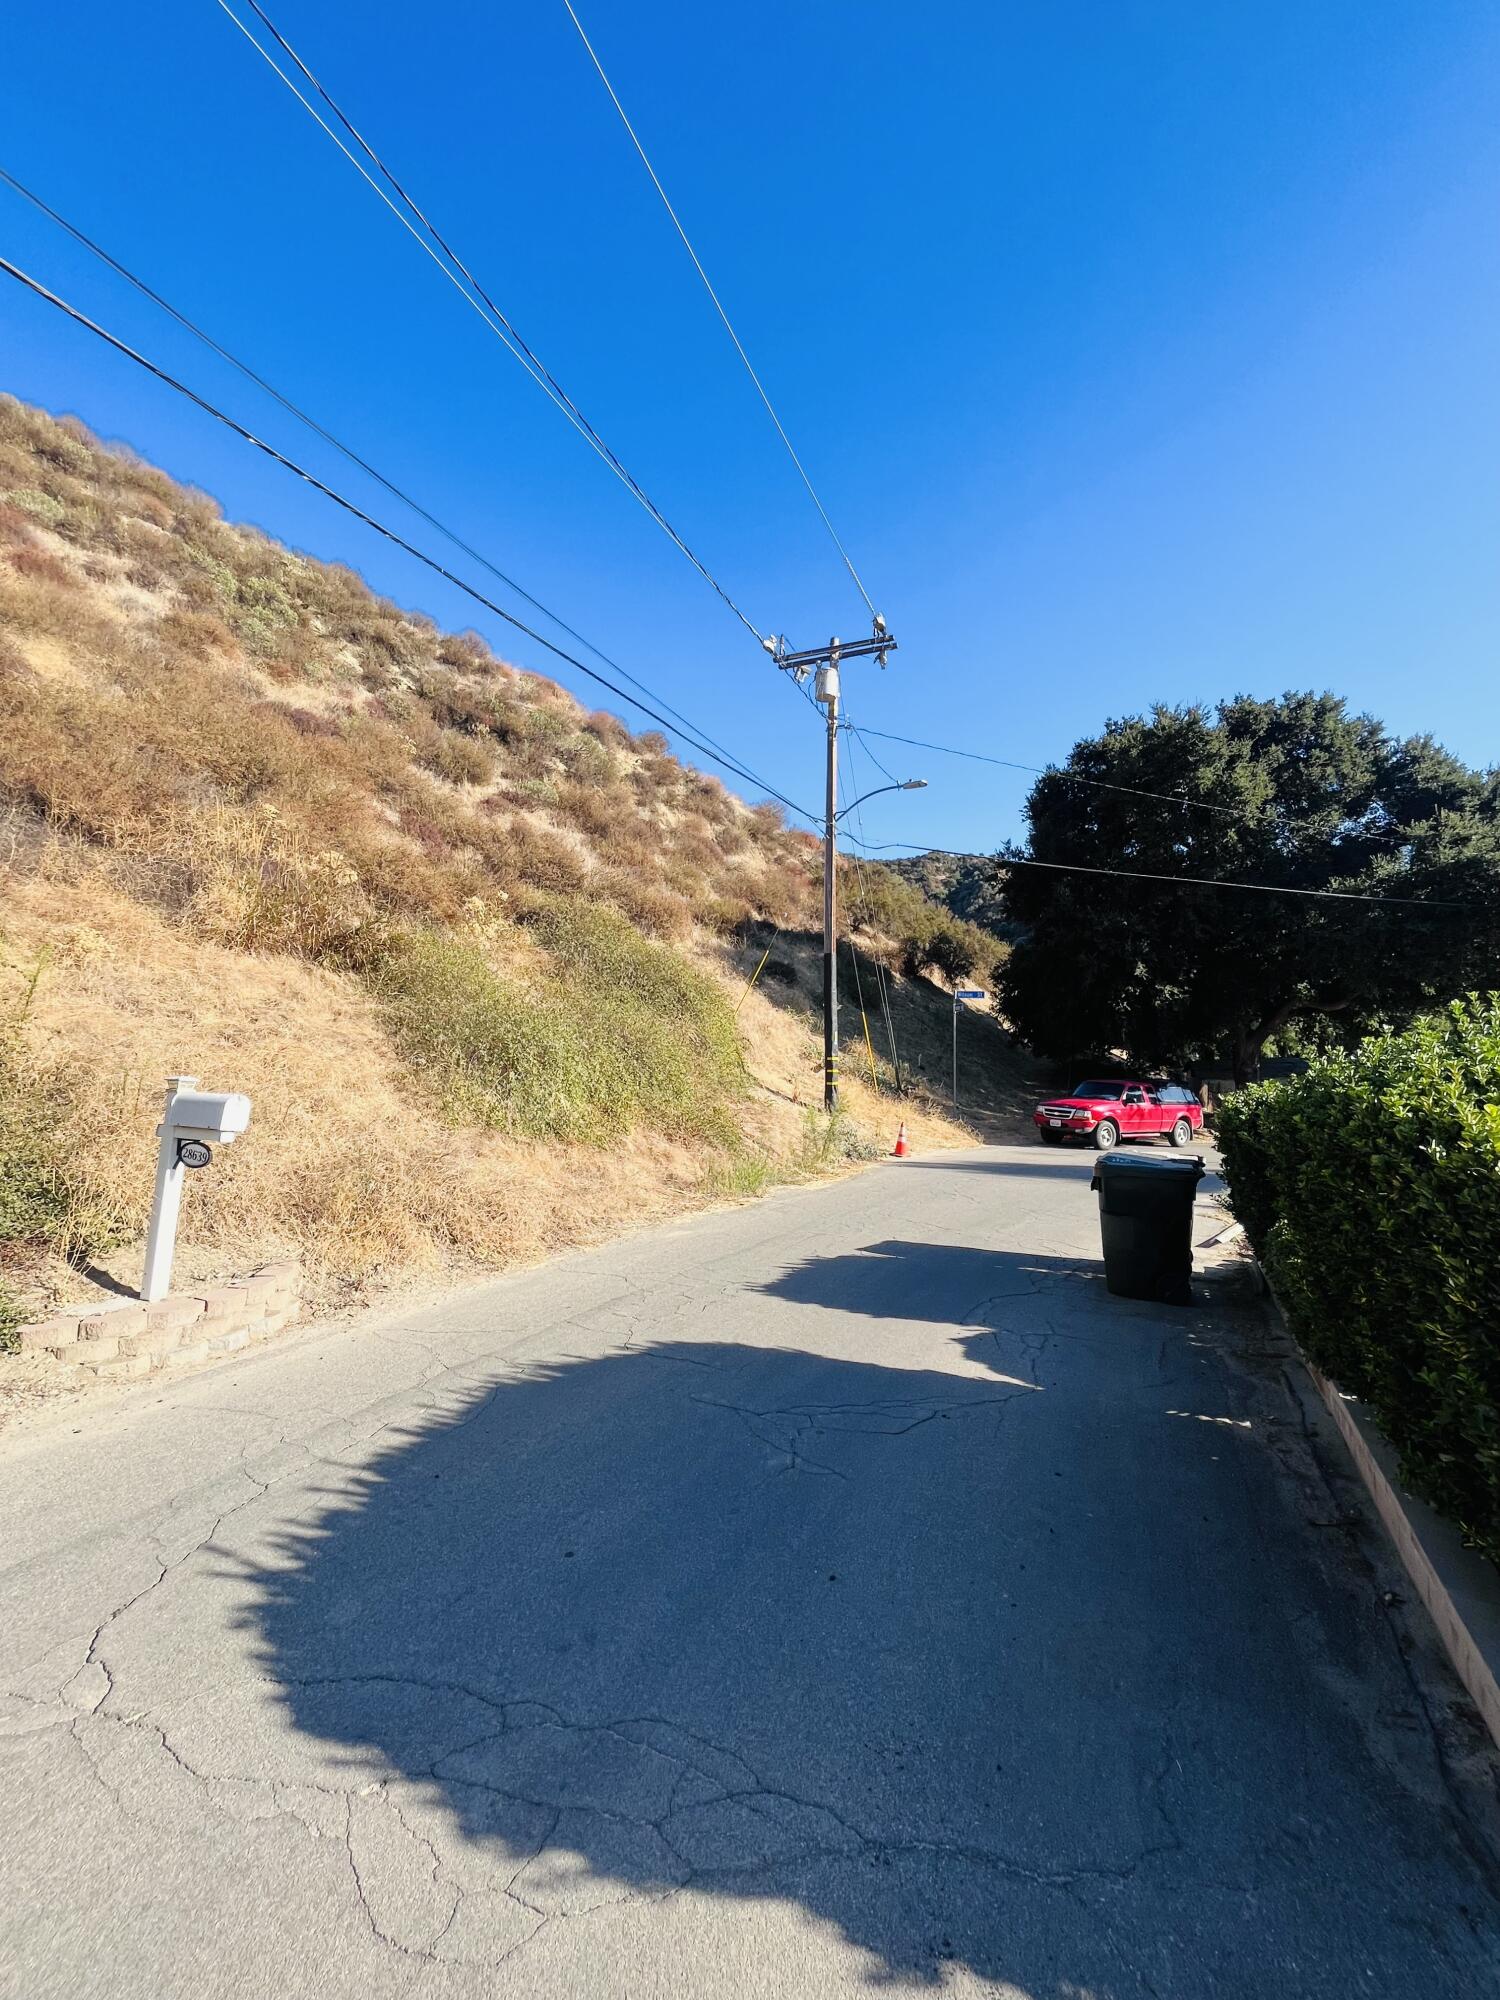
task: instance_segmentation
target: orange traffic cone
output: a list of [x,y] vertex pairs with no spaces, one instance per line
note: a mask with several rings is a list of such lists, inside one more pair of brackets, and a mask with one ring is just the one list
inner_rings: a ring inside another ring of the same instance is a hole
[[892,1157],[897,1158],[904,1158],[908,1156],[909,1152],[906,1130],[906,1124],[904,1120],[900,1123]]

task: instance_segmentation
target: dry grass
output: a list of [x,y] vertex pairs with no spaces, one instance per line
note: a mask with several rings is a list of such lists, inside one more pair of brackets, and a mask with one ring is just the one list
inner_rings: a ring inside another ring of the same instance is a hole
[[188,1067],[210,1087],[244,1089],[255,1103],[253,1129],[193,1183],[183,1227],[185,1255],[235,1268],[278,1250],[302,1253],[325,1279],[372,1280],[470,1262],[505,1263],[594,1238],[606,1220],[679,1202],[704,1179],[703,1163],[686,1147],[654,1139],[620,1157],[588,1145],[540,1149],[476,1127],[457,1135],[412,1081],[388,1036],[377,1004],[359,981],[285,956],[256,956],[201,944],[124,897],[87,885],[36,879],[9,885],[0,903],[6,962],[0,973],[0,1004],[13,1004],[38,961],[43,968],[31,1009],[29,1042],[40,1065],[68,1079],[57,1108],[61,1148],[80,1164],[88,1191],[136,1239],[144,1229],[152,1181],[155,1123],[163,1077]]
[[[98,1246],[144,1227],[160,1079],[182,1069],[255,1100],[254,1128],[191,1192],[184,1267],[233,1269],[282,1248],[300,1252],[325,1287],[532,1257],[647,1217],[837,1163],[807,1115],[820,1068],[811,1014],[754,994],[734,1017],[748,930],[813,922],[818,902],[818,846],[673,758],[664,738],[583,709],[560,687],[498,661],[476,634],[450,635],[376,597],[352,571],[310,560],[222,519],[216,504],[66,424],[0,396],[0,1027],[38,973],[20,1041],[42,1141],[71,1163],[66,1197]],[[77,1281],[27,1250],[31,1279],[56,1292]],[[854,1083],[850,1100],[887,1137],[892,1115]],[[79,1252],[84,1236],[58,1229],[53,1246]]]
[[[808,1021],[753,993],[739,1016],[759,1089],[744,1107],[732,1145],[645,1132],[624,1148],[525,1140],[472,1123],[457,1132],[400,1061],[376,1001],[360,980],[283,955],[258,956],[203,943],[95,879],[67,882],[46,871],[0,888],[0,1008],[13,1008],[40,963],[28,1025],[35,1062],[58,1081],[56,1139],[80,1175],[79,1195],[114,1220],[127,1246],[101,1263],[133,1279],[147,1212],[162,1078],[188,1068],[211,1087],[246,1089],[255,1106],[252,1130],[192,1184],[183,1225],[183,1266],[202,1275],[239,1269],[287,1250],[307,1259],[317,1295],[476,1265],[507,1265],[599,1239],[631,1223],[842,1164],[839,1158],[808,1162],[808,1115],[816,1105],[819,1049]],[[854,1123],[885,1151],[903,1114],[920,1145],[950,1144],[966,1135],[919,1100],[895,1107],[852,1076],[845,1089]],[[55,1262],[27,1270],[34,1287],[77,1295],[77,1280]],[[728,996],[735,976],[709,955],[700,963]]]

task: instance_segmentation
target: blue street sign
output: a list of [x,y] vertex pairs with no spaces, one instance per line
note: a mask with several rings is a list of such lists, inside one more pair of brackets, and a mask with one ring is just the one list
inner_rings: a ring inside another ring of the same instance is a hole
[[954,996],[956,1000],[983,1000],[986,996],[984,991],[977,989],[958,989]]

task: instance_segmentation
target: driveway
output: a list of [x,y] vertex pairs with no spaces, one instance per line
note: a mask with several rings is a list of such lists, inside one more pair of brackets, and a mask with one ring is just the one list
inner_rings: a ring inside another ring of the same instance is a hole
[[934,1156],[659,1229],[365,1328],[318,1331],[170,1387],[155,1383],[0,1446],[0,1992],[122,2000],[629,1995],[1003,1994],[1059,2000],[1478,1995],[1500,1965],[1495,1770],[1346,1468],[1253,1296],[1221,1279],[1184,1310],[1113,1300],[1100,1277],[1090,1158],[1025,1146]]

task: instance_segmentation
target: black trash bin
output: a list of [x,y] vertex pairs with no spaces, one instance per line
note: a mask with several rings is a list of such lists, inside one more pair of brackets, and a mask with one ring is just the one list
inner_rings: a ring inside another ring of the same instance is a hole
[[1177,1305],[1191,1305],[1192,1223],[1195,1193],[1204,1171],[1201,1159],[1110,1153],[1099,1160],[1090,1186],[1098,1191],[1102,1242],[1107,1286],[1111,1294]]

